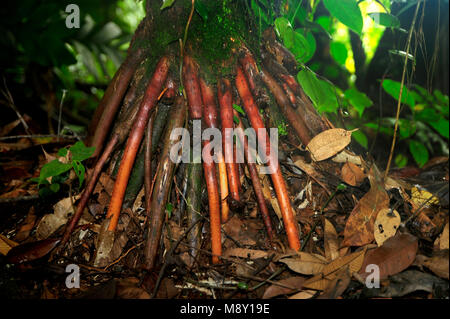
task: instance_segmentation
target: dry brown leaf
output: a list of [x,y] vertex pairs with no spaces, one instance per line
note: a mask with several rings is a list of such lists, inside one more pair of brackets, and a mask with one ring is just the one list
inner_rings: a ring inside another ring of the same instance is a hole
[[282,295],[289,294],[293,293],[293,292],[302,288],[303,283],[306,279],[304,277],[294,276],[295,277],[291,277],[276,281],[276,283],[291,287],[294,289],[291,289],[274,284],[273,284],[266,289],[262,298],[263,299],[268,299]]
[[329,285],[317,299],[335,299],[342,295],[349,285],[351,281],[351,277],[348,270],[348,267],[344,267],[339,270],[336,275],[335,279],[329,283]]
[[355,164],[359,166],[362,165],[363,161],[362,161],[360,156],[354,154],[344,149],[343,151],[337,154],[332,159],[333,162],[340,163],[347,163],[347,162]]
[[353,131],[348,131],[344,129],[338,128],[330,129],[322,132],[317,135],[308,143],[307,148],[311,153],[312,157],[315,161],[321,161],[331,157],[335,155],[344,149],[351,141],[351,135]]
[[325,265],[324,261],[311,254],[300,252],[297,254],[299,255],[292,258],[288,258],[280,259],[279,261],[285,264],[292,270],[298,273],[306,275],[313,275],[321,272]]
[[259,250],[255,250],[243,248],[231,248],[233,249],[228,249],[224,254],[225,257],[231,256],[243,258],[255,259],[267,257],[269,253],[266,251]]
[[377,177],[373,175],[372,169],[369,177],[371,188],[360,200],[355,206],[347,220],[344,232],[344,240],[342,244],[343,247],[348,246],[362,246],[371,243],[374,239],[374,225],[377,215],[381,209],[385,209],[389,207],[389,198],[382,184]]
[[[66,198],[61,200],[54,205],[54,212],[46,215],[42,217],[38,224],[36,228],[36,239],[41,240],[47,238],[51,235],[62,226],[67,223],[68,219],[74,212],[71,197]],[[79,225],[89,223],[82,218],[81,217]],[[72,198],[74,202],[80,196],[78,196]]]
[[9,239],[5,236],[1,234],[0,235],[0,254],[4,255],[8,255],[7,254],[11,248],[12,248],[18,245],[19,244]]
[[344,182],[352,186],[357,186],[361,184],[364,180],[366,176],[363,171],[360,167],[350,162],[347,162],[342,166],[341,171],[341,177]]
[[318,290],[323,290],[327,289],[333,281],[338,277],[339,271],[343,268],[348,269],[348,273],[351,275],[354,273],[359,271],[364,261],[364,257],[366,252],[366,248],[362,250],[346,256],[341,257],[333,261],[324,267],[321,273],[317,274],[313,277],[309,279],[304,283],[304,287],[306,288]]
[[436,240],[434,244],[434,246],[441,250],[449,249],[449,223],[447,223],[444,228],[441,234]]
[[325,219],[324,220],[325,224],[324,231],[324,239],[325,255],[327,259],[327,261],[331,261],[334,260],[340,256],[339,253],[339,242],[338,235],[333,225],[329,220]]
[[304,290],[300,292],[289,297],[289,299],[300,299],[298,300],[311,299],[316,293],[316,291],[314,290]]
[[26,218],[25,219],[21,224],[19,229],[17,233],[14,237],[14,241],[21,242],[28,238],[30,233],[34,226],[37,218],[35,214],[35,210],[34,206],[32,206],[29,211]]
[[396,233],[401,222],[400,214],[395,210],[388,209],[384,209],[379,212],[375,221],[374,234],[375,239],[379,247],[389,238],[393,237]]
[[255,239],[257,236],[257,232],[253,232],[252,229],[249,229],[246,224],[241,221],[237,215],[235,215],[227,221],[222,227],[226,234],[227,234],[232,238],[238,242],[243,245],[247,245],[251,246],[257,244]]
[[139,280],[135,278],[128,278],[126,279],[118,279],[116,286],[116,298],[121,299],[150,299],[149,293],[142,288],[138,286]]
[[414,236],[406,233],[404,234],[399,234],[386,240],[382,246],[368,251],[365,258],[359,274],[365,279],[369,273],[365,273],[366,266],[373,263],[379,267],[381,281],[389,276],[394,275],[408,268],[413,262],[416,256],[418,248],[418,239]]
[[277,216],[281,221],[282,219],[282,215],[278,202],[276,198],[272,193],[269,186],[269,182],[266,176],[265,176],[259,180],[261,180],[263,194],[265,199],[270,201],[272,207]]
[[439,251],[434,253],[432,257],[425,260],[424,260],[422,264],[429,269],[438,276],[447,279],[449,279],[449,250],[447,249],[445,250]]

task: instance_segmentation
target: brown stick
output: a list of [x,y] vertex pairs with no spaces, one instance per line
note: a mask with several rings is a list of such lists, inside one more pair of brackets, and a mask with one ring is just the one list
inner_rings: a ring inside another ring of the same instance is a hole
[[[274,187],[280,207],[287,236],[290,248],[297,250],[301,249],[300,248],[299,233],[297,224],[294,218],[294,212],[292,208],[284,179],[277,159],[267,154],[262,154],[266,159],[269,165],[275,165],[276,167],[275,172],[271,176]],[[263,133],[261,129],[266,129],[260,115],[259,111],[250,92],[248,84],[242,69],[239,67],[237,68],[236,85],[240,95],[246,112],[253,128],[256,131],[259,143],[263,143],[267,145],[266,152],[270,151],[270,143],[268,137],[267,132]]]
[[229,79],[222,79],[218,85],[218,97],[219,101],[221,118],[223,142],[224,153],[230,191],[232,199],[240,203],[239,184],[240,184],[238,167],[234,160],[234,153],[232,132],[233,126],[233,117],[232,96],[231,85]]
[[169,67],[169,59],[166,57],[162,57],[158,63],[152,78],[147,88],[144,98],[142,102],[134,124],[129,136],[120,165],[113,191],[109,208],[108,209],[107,218],[111,218],[108,230],[115,231],[118,223],[119,217],[126,188],[133,164],[147,124],[148,122],[150,112],[156,104],[163,86],[167,78]]
[[173,175],[176,164],[171,158],[171,148],[179,141],[171,139],[172,130],[176,128],[183,127],[185,121],[186,107],[183,97],[177,97],[175,101],[175,106],[171,112],[166,131],[163,144],[164,148],[161,153],[160,163],[156,174],[156,178],[151,200],[150,209],[152,213],[149,219],[148,233],[147,240],[144,252],[145,254],[145,269],[150,271],[154,267],[162,232],[162,227],[164,222],[166,206],[169,194],[170,187],[173,181]]

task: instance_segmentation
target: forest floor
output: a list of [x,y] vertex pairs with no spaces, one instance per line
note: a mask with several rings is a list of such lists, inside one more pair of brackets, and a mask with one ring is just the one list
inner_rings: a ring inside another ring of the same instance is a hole
[[[179,208],[183,199],[175,188],[172,192],[172,206],[166,220],[163,235],[163,253],[155,270],[147,275],[140,268],[145,220],[143,192],[138,195],[133,205],[125,210],[115,239],[111,244],[111,253],[101,266],[94,266],[98,247],[98,237],[102,235],[102,222],[111,196],[113,181],[109,175],[103,173],[80,223],[65,249],[30,262],[11,263],[5,255],[18,245],[60,235],[72,212],[80,191],[72,178],[61,184],[61,189],[51,196],[39,197],[37,183],[29,180],[38,176],[43,165],[57,156],[58,149],[72,145],[76,140],[50,138],[24,138],[0,140],[0,298],[32,299],[78,298],[177,298],[181,299],[244,298],[289,298],[293,299],[328,298],[356,299],[371,298],[449,298],[448,158],[433,158],[423,169],[411,168],[392,171],[386,184],[379,184],[380,174],[376,169],[354,171],[354,165],[348,164],[341,176],[347,187],[336,192],[316,183],[321,174],[301,153],[292,157],[296,167],[283,164],[283,170],[301,229],[302,249],[300,253],[289,249],[281,220],[276,213],[276,204],[271,202],[271,212],[277,239],[270,245],[247,177],[242,175],[245,206],[234,214],[222,227],[223,256],[219,265],[211,264],[208,220],[203,223],[202,245],[193,259],[189,254],[189,244],[185,237],[187,226]],[[72,264],[80,269],[80,288],[69,288],[66,280],[74,269],[66,267]],[[17,120],[1,132],[3,137],[24,133]],[[373,206],[382,207],[375,220],[371,215]],[[289,146],[281,140],[283,152],[292,152]]]

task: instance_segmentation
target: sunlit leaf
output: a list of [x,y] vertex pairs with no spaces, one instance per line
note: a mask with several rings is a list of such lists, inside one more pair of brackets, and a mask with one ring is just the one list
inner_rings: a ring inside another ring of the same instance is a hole
[[176,0],[163,0],[163,3],[160,9],[161,10],[165,9],[166,8],[171,7],[175,1]]
[[387,27],[397,28],[400,27],[400,22],[398,18],[397,17],[387,13],[379,12],[376,12],[372,13],[368,13],[368,14],[373,20],[375,22],[380,25]]
[[363,25],[363,20],[361,12],[356,0],[322,0],[325,6],[332,16],[336,18],[342,23],[354,31],[361,36]]

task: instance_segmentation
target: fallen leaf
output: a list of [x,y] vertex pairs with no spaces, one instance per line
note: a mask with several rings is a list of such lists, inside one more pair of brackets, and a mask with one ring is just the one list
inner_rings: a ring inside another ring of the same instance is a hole
[[389,197],[384,189],[382,182],[378,180],[372,168],[369,177],[371,187],[369,191],[365,194],[355,206],[347,220],[344,231],[344,239],[342,245],[343,247],[348,246],[362,246],[371,243],[374,239],[374,224],[377,216],[380,210],[385,209],[389,207]]
[[442,278],[449,279],[449,250],[447,249],[445,250],[439,251],[434,253],[432,257],[430,258],[425,259],[422,264],[429,269],[435,274]]
[[302,288],[303,283],[306,279],[304,277],[294,276],[295,277],[291,277],[276,281],[276,283],[291,287],[294,289],[291,289],[277,285],[273,284],[266,289],[262,298],[263,299],[268,299],[276,297],[282,295],[290,294]]
[[35,224],[36,220],[35,210],[34,206],[32,206],[29,211],[24,221],[22,222],[18,231],[14,238],[15,241],[20,242],[21,242],[28,238],[29,235]]
[[350,162],[347,162],[342,166],[341,171],[341,177],[344,182],[352,186],[357,186],[361,184],[364,180],[366,176],[363,171],[360,167]]
[[448,291],[449,287],[448,282],[444,280],[427,273],[415,270],[408,270],[395,275],[389,278],[389,284],[381,288],[363,288],[363,295],[366,297],[382,297],[386,298],[401,297],[416,291],[425,291],[433,294],[439,290],[442,291]]
[[349,285],[351,281],[351,277],[348,271],[348,267],[344,267],[339,270],[337,274],[335,279],[329,283],[329,285],[324,291],[317,299],[335,299],[342,295]]
[[325,255],[328,261],[331,261],[336,259],[340,257],[339,250],[339,242],[338,235],[333,225],[329,220],[325,218],[324,221],[325,225],[324,230],[324,239]]
[[0,253],[3,255],[7,255],[8,252],[14,247],[18,245],[19,244],[9,239],[5,236],[1,234],[0,235]]
[[375,221],[374,234],[375,239],[379,247],[389,238],[393,237],[396,233],[401,222],[400,214],[395,210],[388,209],[384,209],[379,212]]
[[257,233],[250,232],[248,227],[241,221],[237,215],[235,215],[227,221],[222,227],[226,234],[227,234],[235,240],[243,245],[255,245],[256,241]]
[[309,299],[313,297],[317,292],[314,290],[304,290],[300,292],[289,297],[289,299]]
[[394,275],[406,269],[413,263],[417,253],[418,247],[418,239],[414,236],[406,233],[404,234],[398,234],[395,236],[390,238],[384,242],[382,246],[368,251],[365,258],[359,274],[365,279],[370,274],[365,272],[366,267],[371,264],[375,264],[379,267],[380,277],[381,281],[389,276]]
[[321,272],[325,266],[325,262],[322,260],[311,254],[305,253],[300,251],[297,256],[290,258],[285,258],[278,260],[285,264],[292,270],[295,272],[306,275],[313,275]]
[[340,163],[352,163],[356,165],[362,165],[362,161],[360,156],[353,154],[350,152],[344,149],[343,151],[335,155],[332,159],[333,162]]
[[150,299],[149,293],[142,288],[138,286],[139,280],[135,278],[128,278],[122,279],[117,280],[116,287],[115,297],[119,299]]
[[365,248],[357,252],[339,258],[333,261],[324,267],[321,273],[317,274],[313,277],[309,279],[304,283],[304,287],[306,288],[318,290],[323,290],[327,289],[330,285],[338,276],[341,269],[344,268],[348,269],[348,273],[349,273],[351,277],[354,273],[359,271],[364,261],[364,257],[366,252]]
[[47,239],[35,242],[31,242],[23,244],[16,246],[9,250],[7,257],[8,262],[17,264],[35,260],[39,258],[43,257],[53,250],[60,242],[60,238],[47,238]]
[[232,248],[224,252],[224,256],[226,257],[231,256],[245,258],[254,259],[263,258],[268,256],[269,252],[260,250],[255,250],[243,248]]
[[[74,211],[72,204],[71,197],[66,198],[61,200],[54,205],[54,212],[50,214],[44,215],[39,222],[36,228],[36,239],[41,240],[47,238],[50,236],[62,226],[66,224],[70,216],[73,215]],[[81,218],[78,225],[82,225],[88,222]],[[79,197],[73,197],[74,202]]]
[[433,204],[439,205],[439,199],[425,189],[419,185],[415,185],[411,190],[411,200],[418,206],[425,205],[423,206],[428,207]]
[[439,248],[441,250],[449,249],[449,223],[447,222],[441,234],[436,240],[434,244],[434,246]]
[[331,157],[335,155],[344,149],[351,141],[351,135],[353,131],[348,131],[344,129],[338,128],[330,129],[322,132],[317,135],[308,143],[307,148],[311,153],[312,157],[315,161],[321,161]]

